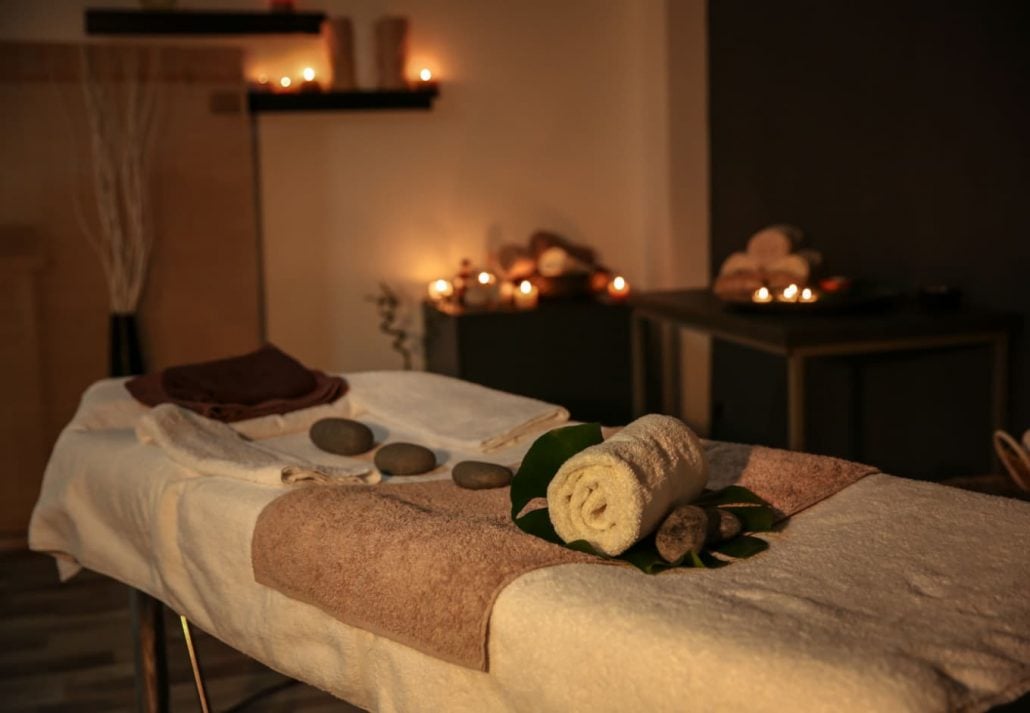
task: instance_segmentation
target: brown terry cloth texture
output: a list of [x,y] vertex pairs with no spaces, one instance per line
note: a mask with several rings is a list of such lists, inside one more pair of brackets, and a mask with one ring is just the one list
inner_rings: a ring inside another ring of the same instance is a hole
[[188,408],[209,418],[230,422],[274,414],[281,414],[334,401],[347,392],[346,382],[341,377],[330,377],[321,372],[308,369],[273,345],[267,345],[257,351],[236,357],[168,368],[162,372],[137,377],[125,383],[127,390],[139,401],[149,406],[170,402]]
[[710,480],[722,483],[729,481],[747,488],[768,502],[778,513],[781,519],[797,513],[827,498],[867,475],[878,472],[877,468],[831,457],[764,447],[712,441],[706,441],[705,454],[709,464]]
[[487,669],[487,632],[493,602],[503,587],[524,573],[542,567],[566,563],[599,561],[596,557],[569,550],[524,533],[511,522],[509,489],[465,490],[446,480],[418,484],[300,489],[271,502],[260,514],[253,534],[252,561],[256,581],[316,607],[347,623],[412,647],[449,662],[480,670]]
[[[256,581],[319,608],[347,624],[381,635],[450,662],[481,670],[487,669],[487,631],[493,603],[502,588],[519,576],[536,568],[567,563],[607,563],[599,558],[568,550],[523,533],[510,520],[510,488],[476,491],[460,489],[448,480],[416,484],[322,488],[315,486],[287,493],[271,502],[259,516],[252,540],[252,563]],[[732,478],[761,496],[787,517],[839,491],[875,469],[837,459],[758,447],[709,442],[706,449],[713,481],[722,483]]]

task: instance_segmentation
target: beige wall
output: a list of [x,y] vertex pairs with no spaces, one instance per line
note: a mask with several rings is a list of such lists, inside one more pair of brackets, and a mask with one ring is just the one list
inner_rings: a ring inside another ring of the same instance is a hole
[[[1,454],[18,476],[0,479],[0,533],[23,530],[41,477],[44,459],[58,432],[70,418],[86,385],[107,375],[109,307],[103,273],[76,217],[74,196],[78,193],[86,221],[95,224],[86,150],[89,142],[73,45],[0,42],[0,149],[5,164],[0,174],[0,234],[11,234],[7,226],[19,226],[18,252],[38,256],[38,270],[20,270],[17,289],[3,290],[0,302],[4,333],[24,347],[1,350],[0,387],[7,398],[6,411],[32,415],[37,438],[20,437],[18,418],[0,422],[2,447],[19,450]],[[154,157],[153,208],[156,228],[152,265],[139,311],[144,354],[151,368],[254,349],[259,340],[258,271],[251,147],[246,116],[242,112],[213,114],[209,107],[212,91],[242,95],[237,51],[206,49],[163,53],[157,142]],[[34,370],[23,361],[29,349],[38,353]],[[29,390],[28,379],[39,379],[38,387]],[[26,322],[34,315],[38,322],[34,327]]]
[[[305,360],[332,370],[398,366],[400,362],[377,329],[374,309],[365,299],[382,279],[405,293],[415,335],[419,330],[414,308],[426,280],[453,272],[462,256],[480,260],[497,242],[524,240],[535,228],[548,228],[594,245],[608,263],[624,272],[638,288],[695,286],[707,283],[708,223],[704,0],[527,0],[523,2],[448,0],[315,0],[301,4],[352,17],[355,22],[359,81],[368,87],[374,81],[370,35],[373,20],[388,11],[411,17],[413,65],[432,65],[442,82],[442,96],[432,112],[267,114],[258,119],[268,336]],[[90,0],[0,0],[0,38],[82,40],[82,10]],[[248,71],[294,72],[300,64],[325,62],[311,38],[236,38],[249,51]],[[688,419],[703,427],[707,419],[707,344],[686,342],[685,407]],[[181,1],[188,7],[261,9],[264,0]],[[137,0],[106,0],[104,6],[138,7]],[[172,213],[186,230],[196,220],[187,213]],[[249,141],[246,125],[238,123],[238,140]],[[197,201],[219,202],[200,189]],[[222,202],[223,209],[234,215],[238,208]]]
[[[666,4],[662,2],[604,2],[585,0],[469,3],[461,0],[390,2],[390,10],[409,14],[413,23],[413,53],[438,69],[443,93],[432,113],[268,115],[259,120],[269,337],[306,359],[336,369],[393,368],[401,363],[377,329],[373,307],[364,300],[382,279],[408,296],[410,327],[418,335],[417,302],[428,279],[453,274],[462,256],[480,262],[499,241],[523,241],[537,228],[547,228],[593,245],[610,265],[625,273],[638,288],[700,284],[704,278],[693,266],[705,264],[706,218],[692,209],[678,215],[678,223],[690,245],[679,244],[670,207],[670,147],[677,132],[703,130],[704,85],[690,87],[680,105],[691,104],[697,116],[686,127],[670,124]],[[704,206],[706,167],[681,180],[680,190]],[[691,43],[703,35],[703,3],[695,1]],[[677,61],[703,61],[703,42]],[[361,27],[376,15],[352,13]],[[691,79],[704,74],[702,65],[686,68]],[[685,156],[703,164],[704,153]]]

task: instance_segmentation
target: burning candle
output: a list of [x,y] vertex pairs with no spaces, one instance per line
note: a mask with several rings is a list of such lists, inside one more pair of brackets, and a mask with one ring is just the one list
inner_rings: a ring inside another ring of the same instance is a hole
[[465,306],[478,307],[495,305],[498,301],[500,296],[500,291],[496,275],[487,271],[476,272],[475,278],[468,286],[463,296]]
[[282,90],[287,90],[291,87],[292,83],[292,79],[287,76],[282,76],[279,80],[279,84]]
[[517,289],[514,293],[514,303],[516,308],[522,310],[528,310],[537,307],[539,299],[539,289],[528,280],[522,280],[519,284]]
[[792,283],[783,289],[779,298],[780,301],[791,302],[796,302],[798,298],[799,289],[797,285]]
[[800,295],[799,301],[803,303],[812,303],[818,301],[818,295],[810,288],[806,287],[801,290]]
[[437,302],[448,299],[454,294],[454,288],[452,283],[446,279],[440,278],[429,283],[428,288],[429,297],[435,302]]
[[299,88],[301,92],[321,92],[321,86],[315,81],[316,77],[316,72],[312,67],[308,66],[303,69],[301,74],[303,81]]
[[429,67],[422,67],[417,74],[417,80],[410,83],[410,87],[416,90],[429,90],[434,88],[438,85],[433,72]]
[[625,299],[630,294],[630,285],[621,275],[617,275],[612,279],[608,285],[607,290],[610,297],[617,300]]
[[772,295],[770,291],[767,287],[763,286],[754,291],[752,297],[752,301],[756,303],[768,303],[772,301]]

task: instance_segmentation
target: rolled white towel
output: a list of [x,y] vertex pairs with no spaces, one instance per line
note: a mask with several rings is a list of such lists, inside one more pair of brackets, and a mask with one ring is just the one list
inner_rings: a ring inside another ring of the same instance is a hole
[[673,417],[653,414],[638,419],[604,442],[581,451],[563,464],[548,486],[547,497],[550,518],[558,535],[565,541],[585,540],[598,550],[612,556],[620,554],[654,530],[674,505],[693,500],[701,494],[707,482],[707,466],[700,440],[685,424]]

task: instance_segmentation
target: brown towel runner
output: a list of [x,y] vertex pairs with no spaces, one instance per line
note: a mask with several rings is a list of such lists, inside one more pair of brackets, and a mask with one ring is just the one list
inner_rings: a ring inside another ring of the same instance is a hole
[[[492,605],[501,589],[520,575],[538,568],[566,563],[602,561],[591,556],[568,550],[525,534],[510,522],[509,490],[465,491],[448,481],[417,484],[323,488],[313,487],[287,493],[268,504],[259,516],[253,536],[252,561],[256,581],[319,608],[342,621],[448,661],[479,670],[487,670],[487,632]],[[757,447],[709,443],[710,466],[716,483],[731,478],[762,496],[784,515],[794,514],[876,470],[869,467],[830,458]]]

